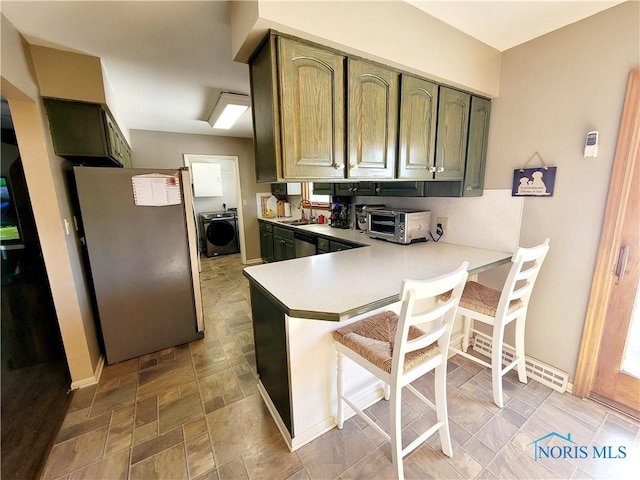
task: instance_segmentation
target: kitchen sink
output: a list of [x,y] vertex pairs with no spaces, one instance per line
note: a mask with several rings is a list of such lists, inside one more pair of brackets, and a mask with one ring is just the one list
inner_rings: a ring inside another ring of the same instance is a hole
[[295,226],[302,225],[306,225],[310,224],[310,221],[305,219],[298,219],[294,220],[284,220],[280,222],[282,223]]

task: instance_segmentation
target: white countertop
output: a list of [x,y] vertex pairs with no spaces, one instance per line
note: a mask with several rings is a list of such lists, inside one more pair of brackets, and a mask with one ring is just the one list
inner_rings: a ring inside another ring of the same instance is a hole
[[[512,254],[508,252],[499,252],[432,241],[407,245],[400,245],[376,239],[372,239],[356,230],[346,230],[333,228],[328,225],[312,224],[292,228],[365,245],[364,247],[244,268],[244,274],[276,300],[289,316],[329,320],[343,320],[392,303],[398,300],[402,280],[406,278],[417,279],[427,279],[453,271],[464,261],[469,261],[469,274],[475,274],[508,262]],[[276,220],[266,220],[276,224],[281,223]]]

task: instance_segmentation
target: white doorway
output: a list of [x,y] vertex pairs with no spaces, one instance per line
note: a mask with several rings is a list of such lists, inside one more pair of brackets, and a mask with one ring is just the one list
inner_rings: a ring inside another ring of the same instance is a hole
[[[188,154],[183,154],[184,164],[191,170],[191,164],[196,163],[210,163],[220,165],[222,178],[222,195],[213,197],[200,197],[194,198],[194,204],[196,211],[196,216],[200,213],[211,211],[219,211],[224,209],[237,208],[238,235],[239,239],[241,259],[243,264],[247,264],[243,216],[242,209],[242,195],[240,183],[239,166],[238,156],[216,155]],[[200,231],[198,235],[200,239]]]

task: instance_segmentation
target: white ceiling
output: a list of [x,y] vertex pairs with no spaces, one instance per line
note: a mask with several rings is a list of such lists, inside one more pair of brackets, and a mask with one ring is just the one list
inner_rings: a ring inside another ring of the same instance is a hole
[[[251,115],[247,112],[232,131],[212,130],[206,121],[221,91],[249,94],[248,65],[232,62],[227,1],[42,1],[38,2],[1,0],[0,10],[30,43],[60,48],[100,57],[118,101],[116,108],[129,129],[135,129],[244,137],[252,137]],[[441,1],[405,0],[425,12],[502,51],[623,2],[578,0],[568,1],[532,1],[522,0],[500,1]]]
[[475,0],[454,0],[442,1],[420,0],[405,0],[410,4],[500,51],[506,50],[621,3],[628,0],[603,1],[599,0],[545,0],[541,1],[523,0],[505,0],[497,1]]

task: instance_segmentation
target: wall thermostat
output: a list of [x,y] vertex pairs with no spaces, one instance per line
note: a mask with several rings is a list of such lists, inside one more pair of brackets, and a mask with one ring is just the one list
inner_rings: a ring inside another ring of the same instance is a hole
[[599,148],[599,131],[591,131],[587,133],[585,142],[584,153],[584,158],[591,157],[597,157]]

